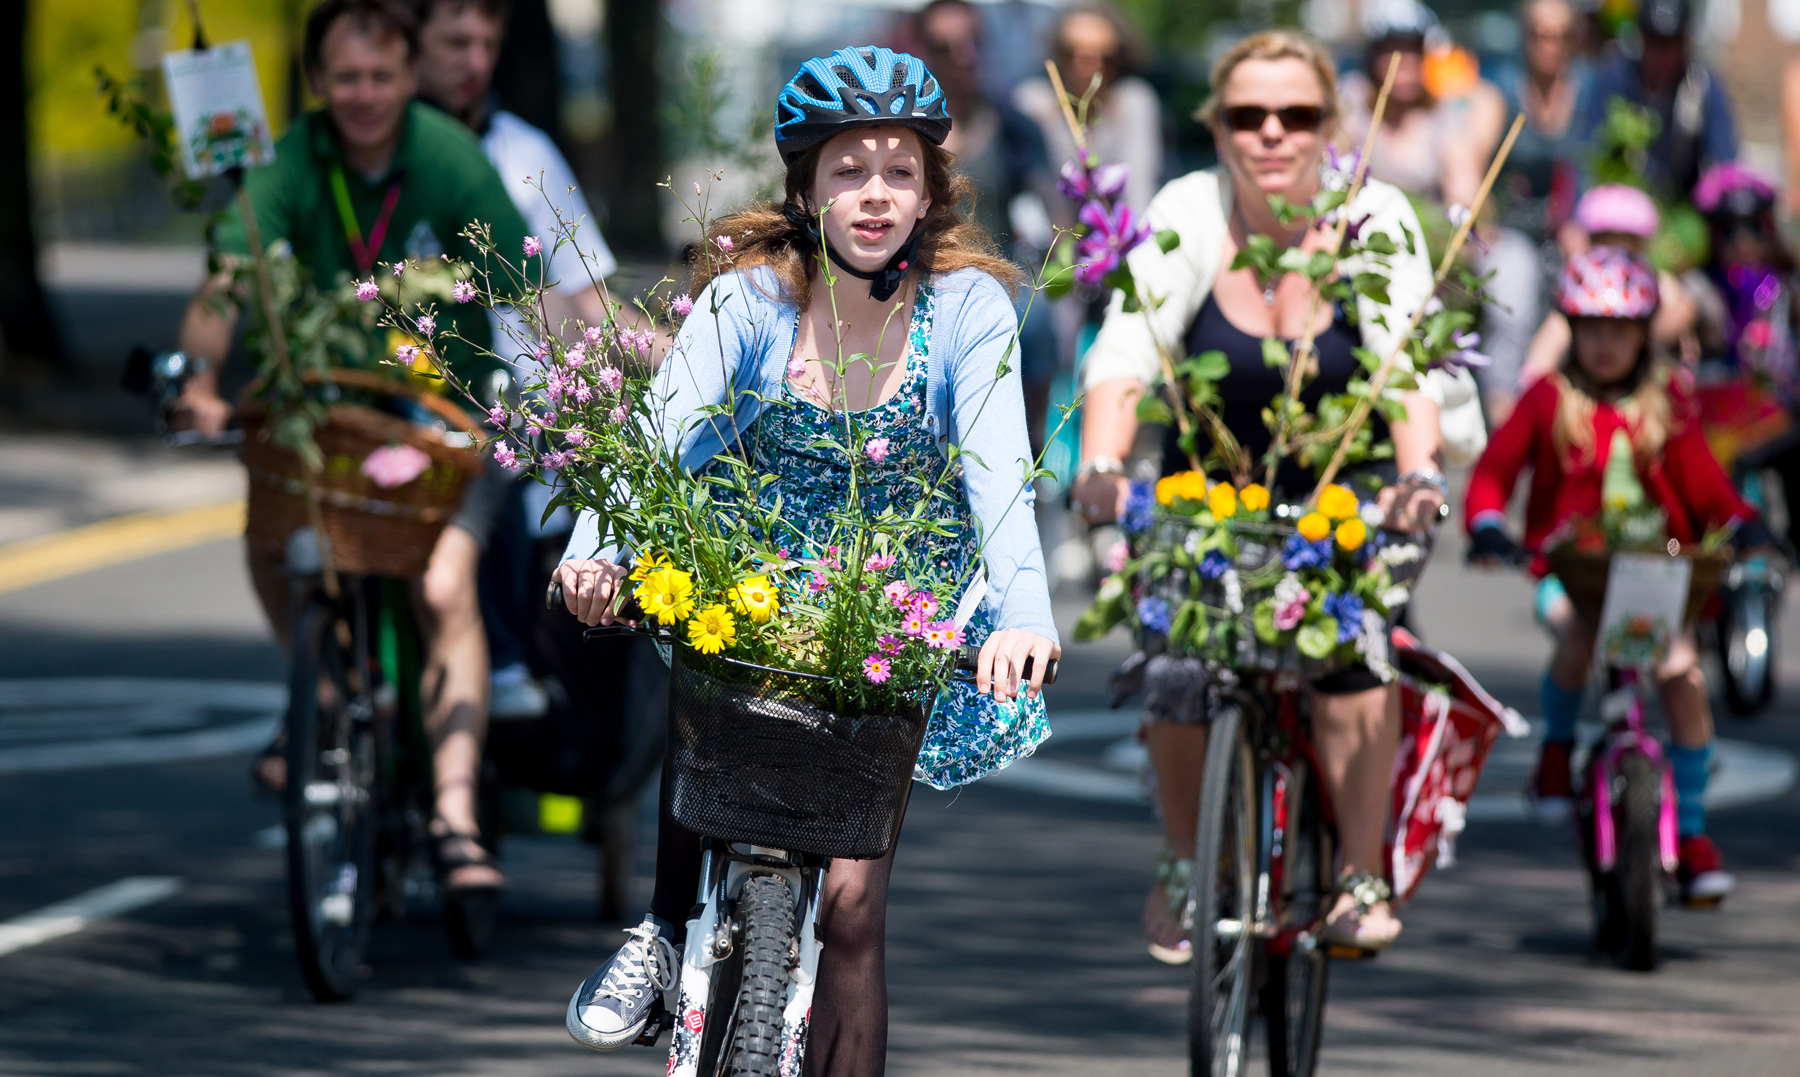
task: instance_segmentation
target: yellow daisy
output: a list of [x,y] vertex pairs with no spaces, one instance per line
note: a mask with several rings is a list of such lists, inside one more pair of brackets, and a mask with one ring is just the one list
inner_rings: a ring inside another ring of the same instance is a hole
[[1155,487],[1156,502],[1165,507],[1171,506],[1176,498],[1179,481],[1177,476],[1170,475],[1158,480]]
[[1343,520],[1358,515],[1358,503],[1355,493],[1340,484],[1332,484],[1325,487],[1318,500],[1318,511],[1332,520]]
[[715,654],[733,645],[735,641],[735,621],[724,604],[715,604],[702,610],[688,622],[689,643],[702,653]]
[[648,574],[636,591],[636,597],[646,613],[665,625],[688,618],[694,610],[692,575],[670,567],[665,567]]
[[1177,481],[1176,496],[1183,499],[1197,503],[1205,502],[1207,482],[1204,474],[1196,471],[1188,470],[1173,476]]
[[1367,536],[1366,527],[1360,519],[1353,517],[1338,525],[1335,532],[1337,542],[1340,547],[1348,551],[1356,550],[1363,544]]
[[1261,511],[1267,508],[1270,502],[1269,492],[1260,484],[1253,483],[1244,487],[1239,493],[1239,498],[1245,510],[1253,512]]
[[671,566],[671,562],[666,555],[658,552],[651,552],[640,559],[635,563],[632,571],[629,575],[629,580],[642,582],[650,574],[662,568]]
[[754,623],[768,622],[778,610],[778,593],[766,576],[757,575],[746,578],[728,592],[728,597],[733,608]]
[[1222,520],[1235,514],[1237,507],[1237,497],[1235,489],[1229,483],[1219,483],[1209,493],[1207,501],[1209,509],[1215,518]]
[[1297,528],[1302,537],[1309,541],[1317,541],[1324,538],[1331,533],[1331,523],[1322,513],[1314,512],[1304,516],[1298,521]]

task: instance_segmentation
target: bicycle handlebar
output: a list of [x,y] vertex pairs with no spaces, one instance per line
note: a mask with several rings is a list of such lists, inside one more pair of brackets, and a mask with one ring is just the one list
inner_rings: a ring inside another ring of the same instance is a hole
[[[642,622],[645,618],[644,612],[634,599],[628,599],[618,612],[619,622],[612,625],[588,627],[583,635],[589,638],[623,634],[648,633],[631,622]],[[979,655],[979,647],[965,646],[957,658],[951,679],[966,683],[973,682]],[[565,594],[561,582],[553,578],[546,590],[546,606],[550,609],[566,608]],[[1043,685],[1050,685],[1056,682],[1059,672],[1059,660],[1052,657],[1047,664]],[[1028,657],[1021,672],[1021,681],[1030,681],[1035,661]]]

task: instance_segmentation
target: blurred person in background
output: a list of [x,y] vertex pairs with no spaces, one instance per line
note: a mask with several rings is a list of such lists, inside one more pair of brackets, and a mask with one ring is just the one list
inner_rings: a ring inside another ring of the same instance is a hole
[[[480,257],[462,232],[472,220],[489,224],[494,248],[514,258],[528,235],[522,218],[473,136],[461,124],[413,99],[418,87],[418,23],[412,11],[397,0],[324,0],[307,16],[302,64],[324,108],[301,115],[278,143],[276,163],[248,171],[244,178],[262,245],[284,241],[322,289],[350,275],[366,280],[387,263]],[[409,582],[425,645],[423,724],[431,743],[436,795],[432,854],[442,883],[452,891],[497,890],[505,884],[496,861],[480,843],[474,795],[488,723],[489,657],[478,600],[477,569],[503,503],[506,475],[495,464],[467,487],[462,505],[440,534],[423,577]],[[175,422],[211,435],[223,429],[233,410],[219,395],[218,375],[232,342],[237,312],[217,306],[231,279],[222,271],[204,283],[186,310],[179,337],[180,350],[209,364],[187,384],[175,410]],[[486,314],[477,304],[447,304],[439,309],[439,340],[444,360],[461,383],[483,389],[491,386],[500,363],[483,352],[493,340]],[[247,551],[251,578],[278,640],[286,646],[288,581],[275,558],[253,546]],[[245,223],[236,203],[217,220],[210,237],[214,263],[250,250]],[[260,755],[253,776],[270,789],[286,785],[285,764],[278,750]],[[525,256],[520,266],[527,275],[539,272],[537,259]],[[382,352],[391,346],[387,328],[379,328]]]
[[1425,74],[1428,35],[1441,34],[1436,16],[1416,0],[1372,0],[1364,6],[1363,29],[1367,43],[1367,70],[1346,74],[1341,87],[1345,115],[1335,142],[1341,150],[1359,150],[1365,141],[1379,89],[1396,57],[1398,65],[1369,168],[1369,176],[1394,185],[1425,202],[1469,204],[1478,188],[1486,158],[1482,152],[1497,126],[1502,104],[1492,85],[1477,79],[1459,96],[1440,99],[1429,90]]
[[1493,193],[1496,228],[1484,229],[1489,247],[1481,268],[1494,274],[1487,288],[1492,301],[1483,311],[1484,350],[1492,361],[1479,375],[1491,423],[1503,422],[1521,390],[1520,377],[1533,334],[1543,314],[1547,255],[1551,265],[1560,266],[1562,255],[1555,242],[1573,209],[1583,149],[1574,132],[1576,115],[1584,100],[1588,78],[1586,65],[1575,57],[1580,25],[1572,0],[1525,0],[1518,13],[1523,62],[1504,67],[1494,82],[1506,106],[1498,128],[1483,140],[1497,142],[1518,115],[1526,118]]
[[1636,19],[1643,44],[1636,59],[1618,50],[1596,68],[1592,90],[1578,116],[1576,130],[1579,143],[1590,144],[1604,123],[1609,102],[1616,96],[1654,111],[1662,127],[1644,160],[1644,174],[1665,202],[1683,201],[1708,167],[1737,159],[1740,150],[1733,107],[1722,81],[1694,53],[1690,37],[1695,9],[1690,0],[1642,0]]
[[[491,86],[505,37],[509,0],[410,0],[420,26],[419,97],[466,125],[476,136],[531,233],[544,242],[551,278],[558,285],[545,295],[551,324],[570,318],[595,326],[607,321],[607,303],[595,284],[614,273],[618,265],[602,236],[570,166],[548,134],[503,108]],[[520,474],[510,483],[502,517],[482,563],[482,598],[492,660],[490,715],[496,718],[532,718],[545,713],[548,698],[526,663],[532,583],[531,545],[545,530],[539,525],[551,489]],[[565,510],[545,526],[563,531],[573,523]],[[575,227],[575,242],[556,247],[558,233]],[[506,330],[495,316],[493,330],[498,341]]]
[[1781,114],[1787,182],[1785,199],[1790,226],[1800,218],[1800,56],[1787,63],[1782,73],[1781,92]]
[[[942,85],[954,126],[943,147],[954,155],[956,168],[971,181],[975,191],[970,214],[998,245],[1001,254],[1032,273],[1035,252],[1023,247],[1013,227],[1014,205],[1023,195],[1036,200],[1041,212],[1067,202],[1055,193],[1055,176],[1040,128],[1008,102],[991,100],[984,92],[981,65],[983,26],[978,10],[967,0],[933,0],[918,13],[915,28],[927,64]],[[1027,417],[1034,456],[1042,451],[1052,381],[1057,368],[1057,345],[1046,303],[1032,301],[1032,289],[1020,289],[1015,303],[1021,318],[1018,361],[1024,384]]]
[[[1053,27],[1052,55],[1066,90],[1078,100],[1098,76],[1102,82],[1089,110],[1086,140],[1089,151],[1103,161],[1128,165],[1130,175],[1123,200],[1137,213],[1143,212],[1162,181],[1162,137],[1160,103],[1154,90],[1134,73],[1146,64],[1146,51],[1138,31],[1108,2],[1081,0],[1065,9]],[[1040,75],[1023,81],[1013,92],[1013,106],[1037,123],[1055,165],[1074,159],[1077,150],[1049,78]]]

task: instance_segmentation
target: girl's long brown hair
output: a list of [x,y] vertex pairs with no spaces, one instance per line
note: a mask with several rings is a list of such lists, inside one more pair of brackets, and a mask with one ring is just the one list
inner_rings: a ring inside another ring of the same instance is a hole
[[[1669,364],[1648,355],[1650,344],[1646,341],[1646,355],[1639,360],[1636,386],[1615,405],[1625,421],[1635,460],[1640,467],[1648,465],[1662,450],[1673,430],[1673,407],[1667,388],[1674,371]],[[1572,344],[1567,357],[1554,376],[1559,394],[1551,431],[1558,457],[1572,467],[1589,464],[1597,458],[1593,422],[1597,404],[1595,387],[1578,366]]]
[[[780,295],[774,297],[805,309],[810,299],[811,274],[821,253],[802,226],[790,220],[779,203],[763,202],[716,220],[707,232],[707,250],[694,258],[689,293],[696,296],[718,273],[768,265],[779,282]],[[967,178],[953,170],[953,155],[920,136],[925,190],[931,206],[916,226],[924,231],[913,265],[922,274],[944,273],[974,267],[998,280],[1011,293],[1024,279],[1017,266],[1001,257],[993,239],[967,216],[966,206],[972,205],[973,187]],[[809,197],[823,145],[811,149],[789,164],[785,182],[785,202],[806,211],[813,209]],[[728,263],[711,254],[719,250],[718,238],[730,236],[733,250]]]

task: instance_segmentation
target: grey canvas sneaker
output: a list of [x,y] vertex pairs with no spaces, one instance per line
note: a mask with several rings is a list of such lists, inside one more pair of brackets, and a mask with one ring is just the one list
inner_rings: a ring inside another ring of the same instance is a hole
[[673,943],[673,927],[648,915],[641,924],[627,931],[627,941],[608,961],[586,978],[572,997],[566,1012],[566,1026],[573,1039],[596,1051],[615,1051],[637,1039],[661,1004],[663,993],[674,986],[679,971],[680,951]]

